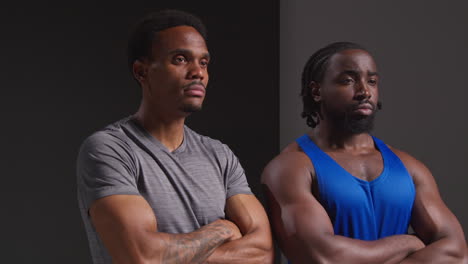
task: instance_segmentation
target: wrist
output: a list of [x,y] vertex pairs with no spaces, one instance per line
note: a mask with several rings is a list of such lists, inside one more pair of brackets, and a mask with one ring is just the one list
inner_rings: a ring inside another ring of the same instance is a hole
[[411,245],[412,245],[412,249],[410,253],[412,253],[421,249],[425,247],[425,245],[416,235],[412,234],[413,235],[406,235],[409,237]]
[[229,236],[226,241],[230,241],[238,239],[243,236],[242,235],[239,229],[236,224],[231,221],[223,219],[221,220],[220,220],[227,229],[228,230]]

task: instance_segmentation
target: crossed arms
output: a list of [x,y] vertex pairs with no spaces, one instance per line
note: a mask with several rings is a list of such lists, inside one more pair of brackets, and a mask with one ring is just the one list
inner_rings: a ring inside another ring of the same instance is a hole
[[413,179],[416,189],[416,195],[412,214],[411,225],[420,239],[425,243],[426,247],[413,253],[401,262],[402,264],[421,263],[468,263],[467,247],[463,231],[460,224],[454,215],[446,206],[441,198],[435,181],[429,170],[420,162],[404,152],[393,149],[392,150],[398,155],[405,165]]
[[414,181],[416,189],[416,195],[411,223],[416,232],[417,236],[407,235],[396,235],[373,241],[364,241],[345,237],[334,234],[332,223],[327,213],[311,192],[315,187],[311,176],[314,172],[313,167],[308,157],[300,151],[294,151],[281,154],[266,167],[262,176],[262,182],[265,186],[269,209],[270,221],[280,247],[292,263],[363,263],[463,263],[466,259],[466,243],[460,225],[454,216],[443,203],[438,193],[436,184],[430,172],[419,162],[405,153],[394,150],[408,169]]
[[102,198],[93,203],[90,209],[90,214],[94,225],[115,263],[252,263],[271,263],[273,258],[272,243],[268,220],[262,206],[253,195],[238,194],[231,197],[226,201],[226,215],[229,220],[219,219],[193,232],[184,234],[170,234],[157,231],[157,218],[144,198],[134,195],[113,195]]

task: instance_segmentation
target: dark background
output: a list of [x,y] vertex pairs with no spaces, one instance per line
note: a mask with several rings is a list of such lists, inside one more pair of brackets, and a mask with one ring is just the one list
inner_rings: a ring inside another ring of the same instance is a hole
[[75,160],[81,142],[93,132],[116,120],[134,113],[138,107],[140,95],[139,88],[128,73],[126,61],[126,41],[132,26],[143,14],[163,8],[177,8],[197,14],[208,27],[208,45],[213,58],[210,68],[210,81],[203,111],[190,117],[188,122],[195,131],[220,140],[229,145],[240,159],[247,173],[249,182],[254,192],[260,196],[259,177],[263,167],[278,151],[278,26],[279,20],[278,1],[129,1],[127,5],[109,1],[105,4],[100,1],[76,1],[60,5],[46,1],[35,7],[23,2],[0,10],[1,34],[0,65],[2,93],[2,174],[3,180],[2,201],[2,263],[90,263],[87,240],[77,205],[76,190]]

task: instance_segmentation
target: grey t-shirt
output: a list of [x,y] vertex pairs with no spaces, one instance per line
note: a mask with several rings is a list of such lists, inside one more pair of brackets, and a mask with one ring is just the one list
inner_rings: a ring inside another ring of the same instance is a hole
[[94,263],[111,263],[111,259],[92,224],[88,212],[90,205],[97,199],[111,195],[139,195],[145,198],[157,217],[158,231],[170,233],[188,233],[225,216],[224,211],[226,199],[237,194],[251,194],[244,172],[237,158],[227,146],[216,140],[198,134],[185,126],[183,143],[172,153],[134,120],[130,117],[121,120],[92,135],[85,140],[81,147],[77,162],[78,201],[87,234]]

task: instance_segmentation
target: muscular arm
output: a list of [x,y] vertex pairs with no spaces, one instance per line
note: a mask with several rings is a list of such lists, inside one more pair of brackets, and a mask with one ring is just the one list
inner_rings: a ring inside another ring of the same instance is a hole
[[252,195],[239,194],[231,197],[227,200],[226,207],[226,214],[227,218],[236,224],[242,234],[242,238],[228,242],[217,248],[212,255],[208,258],[207,263],[240,263],[244,264],[253,263],[273,263],[273,250],[271,234],[268,219],[263,207],[257,199]]
[[113,263],[202,263],[219,246],[227,241],[239,238],[234,231],[238,228],[231,222],[226,220],[218,220],[191,233],[183,234],[172,234],[157,232],[157,220],[151,208],[144,198],[134,195],[113,195],[99,199],[92,204],[90,211],[92,221],[100,237],[113,259]]
[[268,200],[270,219],[276,237],[280,246],[287,257],[293,263],[387,263],[399,263],[408,255],[424,246],[420,240],[414,236],[406,235],[397,235],[374,241],[364,241],[345,237],[334,234],[333,227],[329,217],[324,209],[311,192],[312,182],[311,178],[312,164],[302,152],[296,151],[281,154],[266,167],[262,176],[262,181],[265,185]]
[[412,175],[416,190],[416,196],[412,214],[411,224],[416,233],[425,243],[426,247],[412,254],[401,263],[407,264],[414,263],[442,263],[446,264],[453,263],[468,263],[468,257],[466,254],[466,243],[464,237],[463,231],[457,219],[444,203],[441,198],[435,181],[429,170],[420,162],[407,154],[403,152],[393,149],[403,162],[411,175]]

